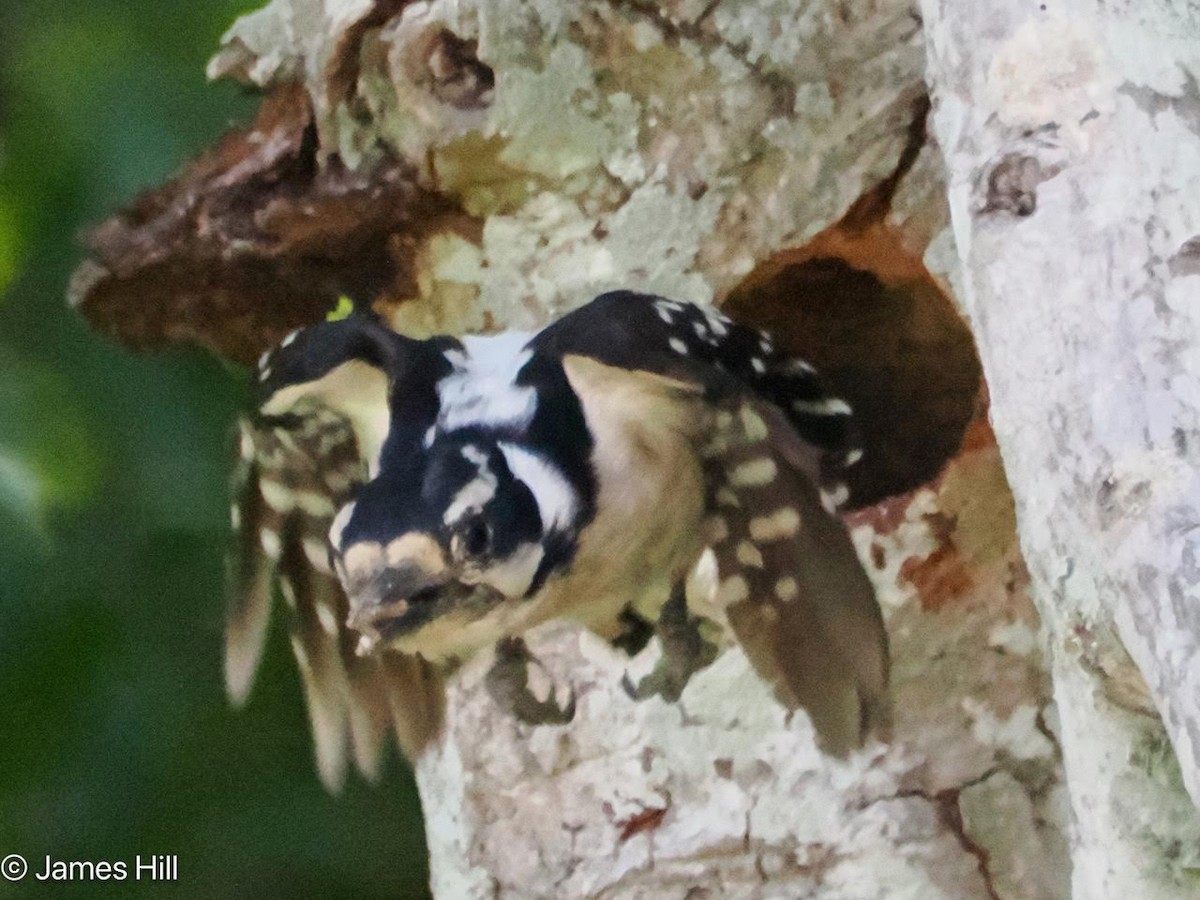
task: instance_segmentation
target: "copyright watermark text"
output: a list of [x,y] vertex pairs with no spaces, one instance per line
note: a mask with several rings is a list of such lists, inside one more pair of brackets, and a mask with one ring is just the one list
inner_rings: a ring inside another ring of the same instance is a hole
[[56,882],[144,881],[172,882],[178,880],[178,856],[161,854],[149,855],[137,855],[131,860],[66,860],[47,855],[36,859],[33,870],[25,857],[11,852],[0,861],[0,875],[7,881],[16,882],[31,878],[38,881]]

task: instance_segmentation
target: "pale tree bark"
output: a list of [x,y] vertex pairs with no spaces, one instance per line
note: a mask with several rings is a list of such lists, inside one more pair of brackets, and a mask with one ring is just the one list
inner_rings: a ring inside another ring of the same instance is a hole
[[[1075,895],[1082,898],[1180,896],[1147,859],[1174,857],[1179,883],[1200,894],[1200,823],[1180,784],[1200,803],[1200,402],[1200,91],[1200,23],[1194,3],[1163,1],[1109,6],[1085,2],[968,4],[925,0],[935,130],[947,163],[954,241],[962,272],[960,297],[969,313],[990,385],[994,424],[1017,502],[1020,536],[1048,638],[1075,829]],[[1137,669],[1150,685],[1146,696]]]
[[[451,681],[445,735],[416,762],[437,897],[870,898],[1056,900],[1070,896],[1195,897],[1200,830],[1154,708],[1138,691],[1137,669],[1117,652],[1117,629],[1150,680],[1194,789],[1198,663],[1191,572],[1188,448],[1195,446],[1184,360],[1171,361],[1168,329],[1189,323],[1182,301],[1194,266],[1197,161],[1193,81],[1154,67],[1135,37],[1107,51],[1142,78],[1125,94],[1101,78],[1082,38],[1066,44],[1082,57],[1033,53],[1042,75],[1027,74],[1026,44],[998,53],[1021,23],[999,11],[974,21],[962,10],[923,9],[933,46],[930,74],[950,179],[951,236],[941,155],[923,142],[926,54],[921,15],[909,0],[682,0],[674,3],[487,0],[277,0],[234,25],[209,70],[268,90],[262,116],[129,216],[98,231],[72,295],[95,324],[139,343],[191,338],[240,359],[322,312],[329,290],[351,284],[407,334],[535,326],[609,288],[633,288],[725,307],[776,332],[783,345],[813,357],[863,412],[869,446],[849,526],[884,607],[893,651],[894,733],[841,764],[817,753],[807,719],[781,710],[734,647],[691,681],[678,704],[630,700],[620,681],[653,665],[654,644],[632,661],[592,636],[557,623],[530,638],[550,691],[575,690],[579,708],[569,727],[523,727],[494,705],[482,683],[490,659],[473,660]],[[988,423],[969,334],[922,261],[965,303],[981,340],[1045,633],[1030,595],[1008,483]],[[1069,127],[1038,105],[1106,92],[1106,107],[1073,109]],[[175,276],[181,293],[165,318],[155,303]],[[1040,225],[1047,189],[1060,190],[1056,217]],[[1144,427],[1152,450],[1122,453]],[[1014,103],[1038,121],[992,116]],[[1191,169],[1161,148],[1191,147]],[[1152,416],[1138,406],[1147,390],[1157,398]],[[1104,374],[1104,403],[1088,393]]]

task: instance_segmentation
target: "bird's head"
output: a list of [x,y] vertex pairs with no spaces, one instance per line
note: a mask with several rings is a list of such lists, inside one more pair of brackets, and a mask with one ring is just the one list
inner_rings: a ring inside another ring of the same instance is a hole
[[368,647],[379,642],[431,657],[463,655],[498,638],[543,577],[555,536],[575,517],[575,498],[565,479],[531,450],[474,431],[440,437],[407,465],[386,466],[335,519],[330,536],[337,571],[350,600],[350,625],[363,634]]

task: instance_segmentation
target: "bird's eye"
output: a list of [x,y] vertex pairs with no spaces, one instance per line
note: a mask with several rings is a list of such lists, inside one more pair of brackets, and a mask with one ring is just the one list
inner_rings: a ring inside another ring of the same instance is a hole
[[491,546],[491,530],[489,525],[482,516],[475,516],[465,522],[460,533],[461,537],[461,546],[465,554],[472,557],[477,557],[486,553]]

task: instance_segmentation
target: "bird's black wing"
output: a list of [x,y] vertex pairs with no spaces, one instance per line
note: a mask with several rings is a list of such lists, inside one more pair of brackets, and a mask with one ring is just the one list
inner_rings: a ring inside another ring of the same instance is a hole
[[779,408],[796,434],[820,456],[822,486],[837,494],[839,472],[862,456],[851,408],[844,400],[832,395],[814,368],[805,361],[778,348],[767,333],[735,323],[715,309],[630,291],[616,291],[604,294],[546,327],[531,342],[535,350],[546,353],[585,355],[612,367],[644,371],[693,382],[705,388],[716,402],[749,391]]

